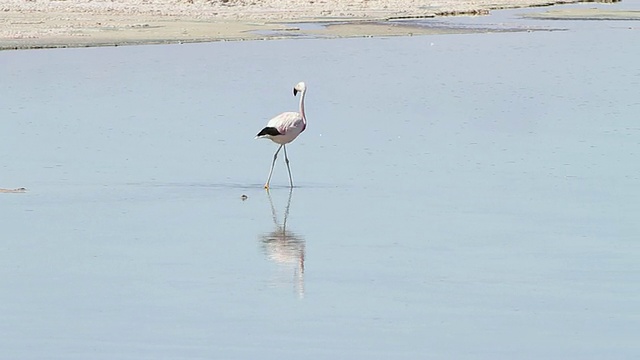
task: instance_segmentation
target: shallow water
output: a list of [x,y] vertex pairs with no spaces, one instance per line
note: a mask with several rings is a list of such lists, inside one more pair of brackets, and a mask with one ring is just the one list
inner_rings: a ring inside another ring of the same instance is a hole
[[[637,23],[581,22],[565,31],[332,40],[296,40],[81,49],[0,52],[1,91],[0,188],[27,187],[27,194],[0,194],[3,239],[0,246],[0,347],[6,359],[212,359],[299,358],[568,359],[637,358],[640,352],[636,334],[640,323],[639,259],[640,149],[640,73]],[[272,115],[298,107],[290,89],[299,79],[308,82],[308,129],[288,148],[296,188],[290,193],[283,158],[276,167],[270,195],[262,189],[276,144],[252,139]]]

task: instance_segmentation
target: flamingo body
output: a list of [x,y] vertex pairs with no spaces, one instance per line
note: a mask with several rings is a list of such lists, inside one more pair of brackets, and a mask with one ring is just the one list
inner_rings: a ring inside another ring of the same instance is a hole
[[271,119],[267,124],[267,125],[256,137],[264,137],[268,138],[274,142],[281,145],[287,144],[296,139],[298,135],[302,133],[305,129],[306,125],[300,113],[296,112],[284,112]]

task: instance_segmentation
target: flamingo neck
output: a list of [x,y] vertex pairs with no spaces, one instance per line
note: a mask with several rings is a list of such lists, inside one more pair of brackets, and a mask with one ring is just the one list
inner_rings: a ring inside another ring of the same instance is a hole
[[304,124],[306,124],[306,119],[304,105],[304,101],[306,93],[306,89],[301,92],[300,103],[299,107],[300,113],[302,117]]

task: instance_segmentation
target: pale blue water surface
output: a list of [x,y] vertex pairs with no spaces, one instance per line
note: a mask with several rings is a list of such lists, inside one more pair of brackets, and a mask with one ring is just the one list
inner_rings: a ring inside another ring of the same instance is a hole
[[[328,40],[322,39],[0,52],[0,188],[27,187],[27,194],[0,194],[0,359],[634,359],[640,357],[640,106],[640,25],[636,22],[561,22],[566,31]],[[296,188],[290,194],[283,158],[276,166],[270,197],[262,188],[276,144],[252,138],[272,115],[298,108],[290,88],[301,79],[308,83],[308,129],[288,148]]]

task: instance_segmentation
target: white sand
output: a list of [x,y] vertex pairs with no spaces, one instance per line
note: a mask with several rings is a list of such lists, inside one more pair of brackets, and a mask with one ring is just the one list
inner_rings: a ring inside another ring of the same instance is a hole
[[[551,3],[574,3],[578,0],[446,0],[421,2],[405,0],[360,0],[354,1],[322,0],[115,0],[0,0],[0,49],[67,46],[90,46],[124,44],[229,40],[265,38],[270,36],[260,35],[255,31],[287,28],[283,23],[317,21],[384,20],[398,18],[412,18],[462,14],[484,14],[493,9],[547,5]],[[373,31],[370,27],[356,27],[352,28],[342,26],[340,36],[367,35],[369,31],[373,35],[385,34],[384,28]],[[400,31],[393,27],[393,35],[414,32],[410,30]]]
[[26,192],[26,189],[24,188],[8,189],[0,188],[0,193],[22,193]]

